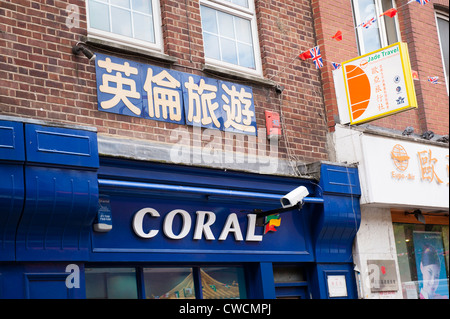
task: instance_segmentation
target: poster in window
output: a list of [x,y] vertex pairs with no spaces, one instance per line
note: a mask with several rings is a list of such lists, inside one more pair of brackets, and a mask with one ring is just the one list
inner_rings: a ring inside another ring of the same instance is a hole
[[445,261],[445,252],[442,239],[442,233],[438,232],[428,232],[416,231],[413,232],[415,253],[416,257],[416,263],[420,294],[420,299],[449,299],[449,295],[446,264]]

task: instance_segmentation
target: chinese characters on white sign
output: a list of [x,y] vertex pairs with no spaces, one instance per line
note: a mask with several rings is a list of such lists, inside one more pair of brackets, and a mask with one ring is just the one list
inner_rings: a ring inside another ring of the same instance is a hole
[[97,53],[96,66],[98,105],[100,111],[145,118],[159,121],[196,126],[252,135],[256,135],[256,121],[253,94],[251,87],[180,72],[108,56]]

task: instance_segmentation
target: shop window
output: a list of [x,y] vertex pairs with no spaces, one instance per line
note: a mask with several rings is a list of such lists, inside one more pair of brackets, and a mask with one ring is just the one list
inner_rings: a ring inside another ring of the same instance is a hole
[[192,268],[144,268],[144,274],[145,296],[146,299],[195,299],[195,286]]
[[276,296],[277,299],[309,299],[308,290],[308,286],[306,276],[303,267],[297,266],[281,266],[274,265],[273,270],[275,286]]
[[414,224],[394,223],[394,232],[396,243],[398,262],[404,299],[449,299],[449,294],[448,274],[449,264],[449,225],[434,225]]
[[149,0],[145,1],[139,0],[87,0],[87,4],[88,30],[89,36],[105,39],[124,44],[143,48],[155,49],[161,52],[162,48],[162,40],[160,26],[160,17],[159,0]]
[[86,288],[86,299],[134,299],[138,298],[153,299],[247,299],[246,285],[243,267],[152,267],[118,268],[85,268]]
[[201,268],[201,279],[203,299],[246,299],[245,281],[243,269],[238,267],[212,267],[208,268]]
[[201,0],[201,14],[203,33],[204,49],[206,62],[215,65],[258,75],[262,74],[257,32],[255,8],[252,0]]
[[396,8],[393,0],[354,0],[352,1],[354,13],[355,26],[357,26],[368,21],[372,18],[376,19],[371,25],[366,28],[361,26],[356,28],[359,47],[359,53],[362,55],[377,50],[381,48],[400,41],[400,35],[398,27],[398,20],[397,16],[392,18],[385,16],[379,17],[380,14],[392,8]]
[[135,268],[85,268],[86,290],[86,299],[137,299],[138,297],[137,289],[136,272]]

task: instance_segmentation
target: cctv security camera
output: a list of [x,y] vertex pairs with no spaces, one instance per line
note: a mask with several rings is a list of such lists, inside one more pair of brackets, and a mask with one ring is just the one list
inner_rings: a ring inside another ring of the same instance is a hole
[[300,203],[301,204],[304,198],[309,195],[309,193],[306,187],[302,186],[300,186],[287,194],[280,199],[282,207],[285,208],[291,207],[296,205]]
[[73,47],[72,48],[72,53],[76,55],[77,55],[81,52],[84,55],[90,60],[88,61],[94,60],[96,57],[96,55],[91,51],[85,47],[79,44],[78,44]]

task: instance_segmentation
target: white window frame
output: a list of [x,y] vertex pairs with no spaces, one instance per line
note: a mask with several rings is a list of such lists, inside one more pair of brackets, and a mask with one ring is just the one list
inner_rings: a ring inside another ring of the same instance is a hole
[[163,52],[163,44],[161,15],[160,4],[159,0],[152,0],[153,26],[155,39],[155,43],[145,41],[121,35],[106,31],[93,28],[90,26],[90,22],[89,1],[91,0],[86,0],[87,28],[88,36],[94,38],[101,40],[106,40],[110,42],[140,49],[157,51],[159,52]]
[[[383,13],[382,3],[381,0],[374,0],[375,4],[375,11],[380,39],[381,43],[381,48],[388,46],[388,41],[386,31],[386,26],[384,20],[384,16],[380,17],[378,16]],[[367,52],[364,46],[363,35],[363,27],[356,27],[357,26],[366,21],[360,21],[360,17],[356,15],[356,12],[360,12],[359,5],[358,1],[352,0],[353,8],[353,13],[354,17],[357,36],[359,52],[361,56],[370,52]],[[401,36],[399,28],[398,14],[391,19],[395,19],[396,31],[398,42],[401,42]],[[391,0],[393,7],[391,8],[397,8],[395,1]]]
[[222,0],[200,0],[200,5],[208,7],[212,9],[217,10],[242,18],[250,21],[252,35],[253,47],[255,62],[255,69],[244,67],[212,58],[205,57],[206,64],[212,65],[224,69],[229,69],[241,73],[245,73],[260,77],[262,77],[262,67],[260,49],[258,34],[257,22],[255,9],[254,0],[248,0],[249,8],[247,8]]
[[449,15],[445,13],[438,10],[436,10],[435,13],[436,25],[438,38],[440,47],[442,63],[443,67],[443,71],[445,79],[447,91],[447,94],[449,94],[449,83],[448,74],[446,73],[445,66],[444,54],[441,42],[441,35],[439,29],[438,18],[449,21]]

